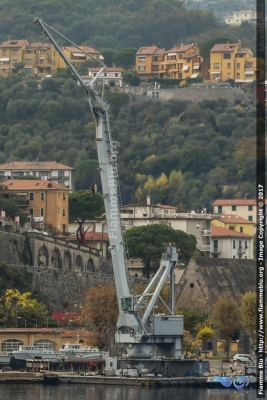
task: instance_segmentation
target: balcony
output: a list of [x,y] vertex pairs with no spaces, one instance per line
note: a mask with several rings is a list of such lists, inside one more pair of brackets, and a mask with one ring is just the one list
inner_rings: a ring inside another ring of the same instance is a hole
[[203,229],[202,231],[201,229],[201,235],[204,236],[211,236],[211,230],[207,230]]
[[214,247],[212,252],[211,250],[211,254],[216,256],[217,254],[217,256],[222,252],[219,250],[220,249],[215,247]]
[[201,245],[199,246],[200,250],[205,251],[211,251],[211,246],[209,245]]
[[239,247],[237,251],[238,255],[246,254],[246,249],[242,247]]

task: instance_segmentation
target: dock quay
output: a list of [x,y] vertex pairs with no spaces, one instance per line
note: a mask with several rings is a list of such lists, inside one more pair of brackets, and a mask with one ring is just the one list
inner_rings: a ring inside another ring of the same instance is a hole
[[77,384],[91,384],[129,386],[157,387],[164,386],[200,386],[206,383],[207,377],[174,377],[170,378],[160,377],[123,377],[119,376],[83,375],[75,373],[71,374],[67,373],[57,372],[52,373],[48,371],[40,372],[31,372],[8,371],[0,373],[0,383],[25,383],[54,384],[58,383]]

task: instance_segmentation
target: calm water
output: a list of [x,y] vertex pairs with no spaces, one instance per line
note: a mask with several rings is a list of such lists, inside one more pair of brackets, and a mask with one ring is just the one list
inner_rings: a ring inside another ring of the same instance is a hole
[[131,387],[120,387],[93,385],[82,385],[84,384],[69,385],[61,384],[57,386],[44,386],[40,384],[20,384],[0,384],[0,399],[3,400],[188,400],[240,400],[255,400],[256,396],[256,390],[247,391],[243,390],[237,391],[230,389],[211,389],[189,388],[159,388],[155,389]]

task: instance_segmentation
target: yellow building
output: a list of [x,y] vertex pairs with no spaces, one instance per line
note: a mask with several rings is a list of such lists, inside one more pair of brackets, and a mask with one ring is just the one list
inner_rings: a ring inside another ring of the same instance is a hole
[[145,81],[149,79],[161,78],[166,79],[181,79],[201,77],[203,76],[203,59],[200,55],[197,45],[193,44],[189,45],[176,46],[166,52],[165,49],[160,49],[155,45],[148,47],[141,47],[136,54],[136,70],[141,80]]
[[37,227],[42,227],[46,229],[54,230],[54,233],[61,233],[65,234],[68,230],[68,197],[69,189],[65,187],[49,181],[47,180],[19,180],[14,179],[1,182],[6,187],[3,194],[7,197],[11,194],[15,194],[26,200],[25,204],[20,207],[31,215],[35,222]]
[[57,72],[59,60],[59,57],[51,43],[30,43],[26,40],[13,40],[9,39],[0,45],[0,76],[7,77],[13,73],[15,69],[16,63],[23,63],[24,65],[23,72],[27,75],[38,76],[43,77],[47,75],[53,75]]
[[[231,215],[233,212],[241,217],[246,219],[255,224],[257,220],[257,204],[255,199],[217,199],[212,203],[213,209],[213,214],[220,214]],[[267,201],[265,199],[265,206],[267,205]],[[265,213],[266,215],[266,210]]]
[[[59,68],[66,68],[66,64],[59,55],[51,43],[31,43],[27,40],[13,40],[9,39],[0,45],[0,76],[7,77],[14,73],[16,63],[23,63],[24,65],[23,72],[29,76],[34,76],[43,77],[56,74]],[[74,65],[78,65],[86,60],[90,59],[89,53],[91,55],[96,59],[103,60],[103,56],[95,49],[85,46],[81,46],[79,47],[89,54],[85,54],[80,50],[75,47],[64,47],[63,50],[66,55],[73,64]]]
[[5,77],[10,76],[14,71],[15,64],[18,63],[23,62],[23,56],[25,50],[30,43],[26,40],[13,40],[9,39],[0,45],[0,76]]
[[252,22],[257,22],[257,15],[256,11],[248,10],[243,10],[239,11],[236,11],[231,14],[233,15],[227,16],[224,19],[226,24],[231,25],[241,25],[241,23],[245,21]]
[[30,43],[25,50],[23,55],[24,71],[26,75],[32,75],[42,77],[49,75],[53,75],[56,74],[59,67],[59,57],[53,45],[49,43]]
[[238,232],[253,236],[254,228],[254,223],[244,218],[240,217],[236,215],[228,214],[224,214],[220,215],[217,215],[219,216],[214,215],[214,220],[210,221],[213,226],[220,226],[227,229]]
[[0,342],[1,344],[0,351],[11,352],[18,349],[22,345],[33,345],[39,349],[54,350],[57,354],[66,342],[75,343],[79,337],[79,343],[89,344],[94,334],[86,329],[72,330],[61,328],[2,328],[0,331]]
[[249,83],[255,80],[259,80],[263,77],[264,69],[263,63],[259,64],[253,54],[250,48],[242,48],[240,39],[237,43],[215,44],[210,52],[210,66],[209,73],[211,82],[226,81],[231,79],[238,83]]
[[[102,61],[104,60],[103,56],[96,50],[93,48],[89,48],[91,47],[81,45],[79,50],[78,48],[74,46],[70,47],[63,47],[62,49],[65,54],[72,64],[75,66],[79,65],[85,61],[91,59],[90,55],[99,60]],[[59,61],[59,67],[62,68],[66,68],[66,65],[63,59],[60,56]],[[84,52],[80,51],[81,48]],[[86,52],[87,54],[83,53]]]

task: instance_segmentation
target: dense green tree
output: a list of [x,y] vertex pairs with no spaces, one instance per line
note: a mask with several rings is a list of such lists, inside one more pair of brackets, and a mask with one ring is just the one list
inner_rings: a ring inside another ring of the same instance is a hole
[[77,221],[79,225],[77,231],[77,239],[84,245],[84,236],[83,224],[87,219],[89,220],[94,219],[103,215],[104,211],[104,204],[102,195],[99,193],[93,193],[92,190],[80,190],[69,195],[69,219],[72,221]]
[[127,242],[130,257],[137,257],[142,259],[144,266],[144,275],[149,279],[151,270],[155,271],[158,267],[160,262],[161,256],[167,246],[171,243],[175,244],[179,249],[180,261],[188,261],[195,252],[196,250],[196,238],[192,235],[188,235],[182,231],[178,231],[164,224],[152,224],[146,226],[138,227],[134,227],[128,230],[127,231]]

